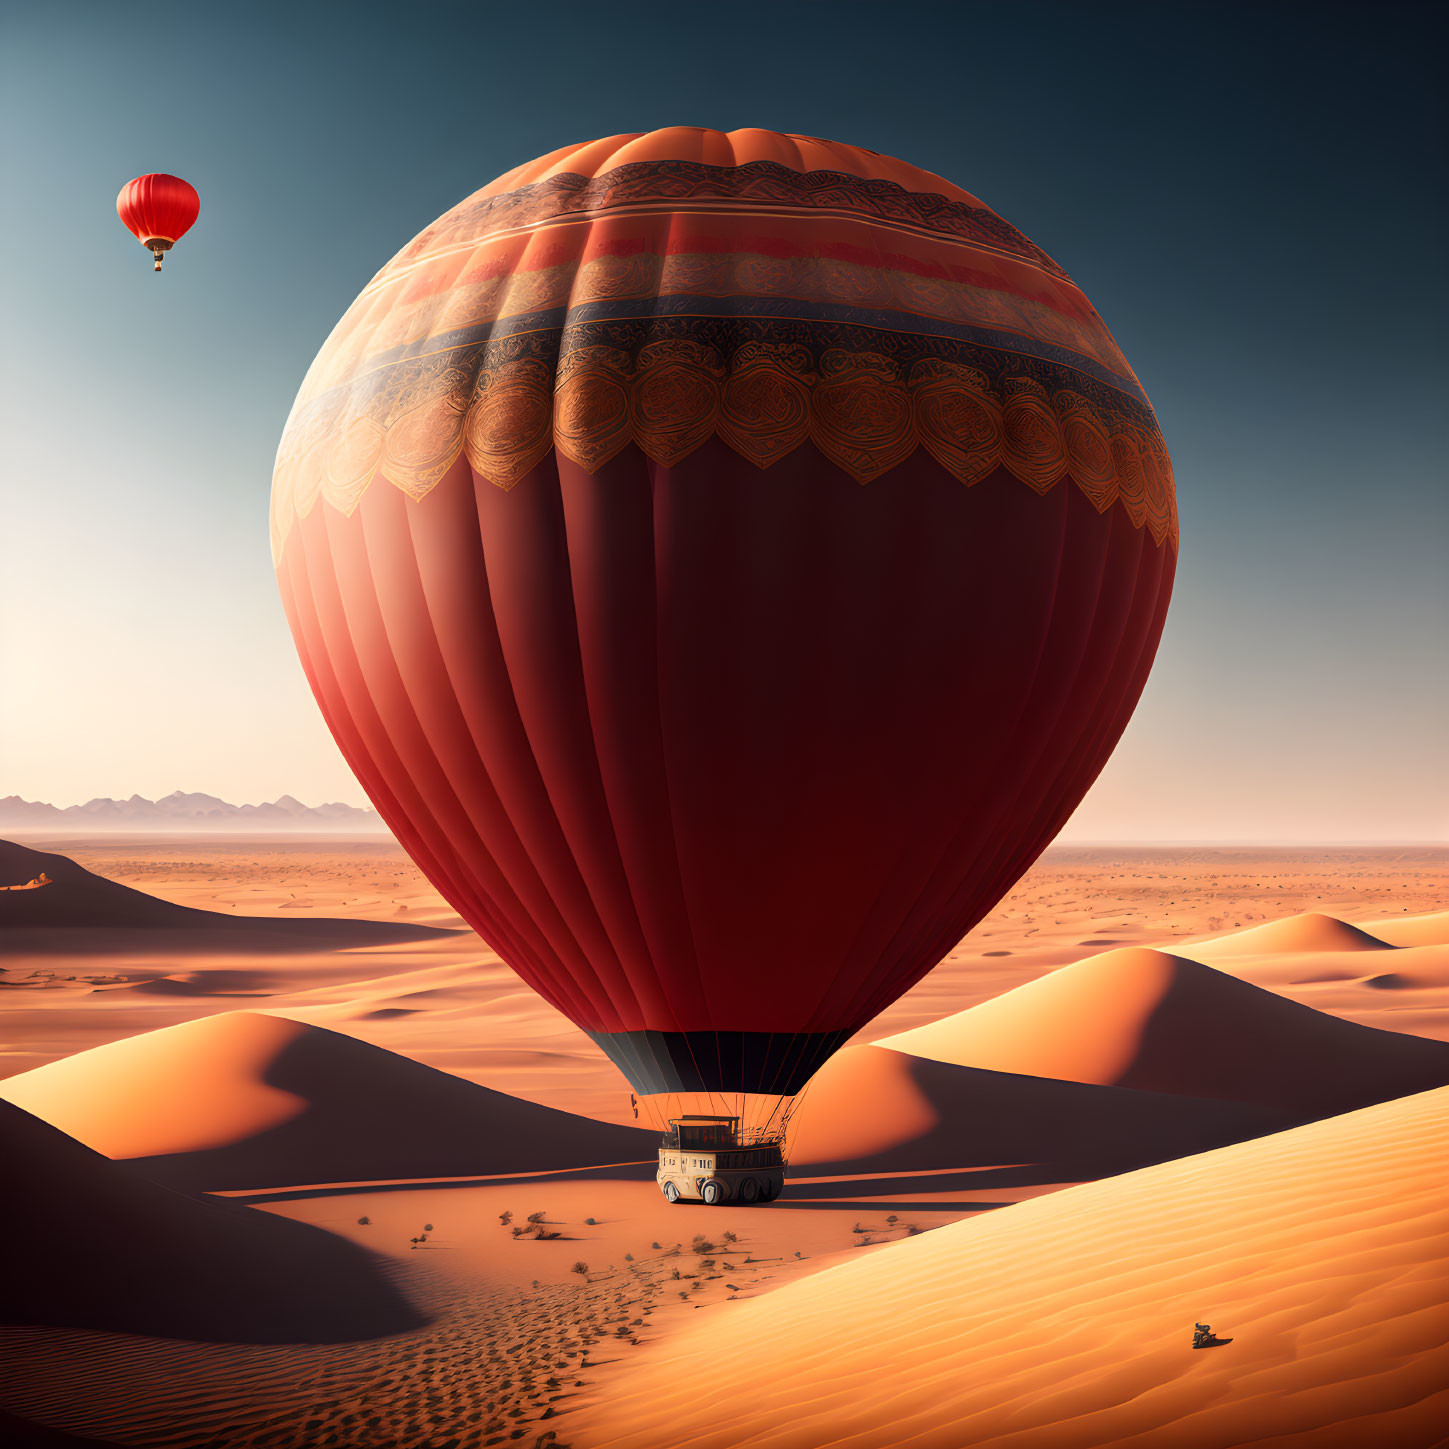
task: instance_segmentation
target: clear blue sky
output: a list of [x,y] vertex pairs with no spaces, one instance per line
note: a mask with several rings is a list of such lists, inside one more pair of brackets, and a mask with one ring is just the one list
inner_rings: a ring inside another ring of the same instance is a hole
[[[1153,398],[1175,460],[1184,537],[1177,594],[1152,683],[1116,757],[1068,831],[1077,839],[1420,840],[1449,836],[1449,487],[1445,471],[1446,204],[1441,4],[763,4],[91,4],[57,1],[8,9],[0,25],[0,116],[5,143],[3,308],[0,790],[67,804],[96,795],[205,790],[237,800],[362,798],[320,722],[299,670],[271,580],[266,506],[276,439],[304,370],[334,322],[378,266],[436,215],[505,169],[570,141],[669,124],[754,125],[831,137],[902,156],[974,191],[1060,260],[1098,305]],[[113,215],[119,185],[154,169],[187,176],[202,193],[202,218],[159,277]]]

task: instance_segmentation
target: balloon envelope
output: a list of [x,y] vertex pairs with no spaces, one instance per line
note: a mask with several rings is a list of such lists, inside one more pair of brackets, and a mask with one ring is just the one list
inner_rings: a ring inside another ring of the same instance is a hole
[[164,173],[154,173],[135,178],[122,187],[117,198],[117,212],[121,221],[136,238],[153,251],[157,272],[161,269],[162,255],[193,226],[199,214],[199,196],[193,187],[183,179]]
[[309,680],[336,739],[374,804],[436,887],[519,975],[601,1044],[640,1093],[794,1093],[835,1048],[926,973],[1000,898],[1060,829],[1104,764],[1136,704],[1158,644],[1175,566],[1177,526],[1170,461],[1143,389],[1085,296],[1049,257],[974,197],[901,161],[812,138],[679,128],[567,148],[505,175],[440,218],[380,271],[343,318],[306,376],[277,454],[272,540],[284,602]]

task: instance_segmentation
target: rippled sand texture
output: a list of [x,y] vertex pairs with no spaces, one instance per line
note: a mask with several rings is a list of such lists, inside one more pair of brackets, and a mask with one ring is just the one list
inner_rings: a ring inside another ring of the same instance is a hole
[[[666,1342],[682,1321],[711,1314],[834,1260],[811,1250],[816,1243],[849,1252],[851,1217],[833,1211],[764,1213],[744,1208],[697,1213],[668,1208],[651,1183],[557,1182],[310,1199],[277,1206],[385,1255],[390,1281],[427,1326],[364,1342],[307,1343],[207,1342],[61,1327],[0,1327],[0,1431],[4,1412],[28,1423],[126,1445],[260,1449],[487,1449],[506,1444],[526,1449],[572,1441],[570,1410],[650,1342]],[[560,1242],[514,1241],[496,1216],[510,1205],[520,1212],[544,1206]],[[737,1232],[738,1241],[697,1252],[672,1240],[701,1230]],[[257,1210],[260,1226],[301,1234],[315,1231]],[[425,1219],[437,1228],[416,1251],[407,1246]],[[939,1225],[940,1214],[912,1215],[922,1229]],[[591,1264],[587,1276],[571,1270],[579,1260]]]
[[[644,1354],[570,1430],[573,1444],[618,1449],[805,1449],[946,1449],[950,1446],[1197,1448],[1254,1444],[1421,1449],[1438,1441],[1449,1423],[1449,1199],[1449,1090],[1443,1089],[1023,1203],[883,1250],[735,1307],[728,1318],[685,1328],[666,1350]],[[1193,1322],[1207,1322],[1230,1343],[1196,1352],[1190,1347]]]

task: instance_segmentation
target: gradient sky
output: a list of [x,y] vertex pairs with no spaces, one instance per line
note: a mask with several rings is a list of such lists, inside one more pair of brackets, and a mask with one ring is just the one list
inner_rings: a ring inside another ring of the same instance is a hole
[[[508,167],[572,141],[671,124],[764,127],[830,137],[902,156],[975,192],[1056,257],[1094,300],[1150,393],[1175,460],[1183,530],[1177,592],[1152,680],[1117,754],[1063,837],[1080,840],[1327,841],[1444,839],[1449,833],[1449,491],[1445,467],[1448,218],[1441,69],[1448,11],[1439,4],[789,4],[161,4],[57,3],[9,8],[0,25],[0,115],[5,147],[0,531],[0,791],[57,802],[200,789],[231,799],[364,799],[322,725],[297,663],[271,575],[266,512],[275,445],[296,388],[327,332],[375,270],[434,217]],[[202,194],[201,220],[158,277],[114,215],[114,194],[130,176],[158,169],[186,176]]]

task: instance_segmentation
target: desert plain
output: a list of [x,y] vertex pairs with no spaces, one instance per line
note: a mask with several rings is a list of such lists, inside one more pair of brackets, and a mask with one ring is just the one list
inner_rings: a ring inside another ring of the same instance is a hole
[[[1436,848],[1053,848],[941,964],[816,1075],[792,1119],[787,1193],[769,1206],[668,1206],[653,1184],[654,1138],[633,1119],[626,1086],[586,1037],[523,986],[388,840],[36,837],[1,846],[0,894],[0,1116],[7,1191],[0,1198],[0,1439],[14,1443],[564,1449],[1046,1446],[1433,1446],[1449,1436],[1449,852]],[[1211,1323],[1218,1343],[1193,1350],[1193,1323]]]

